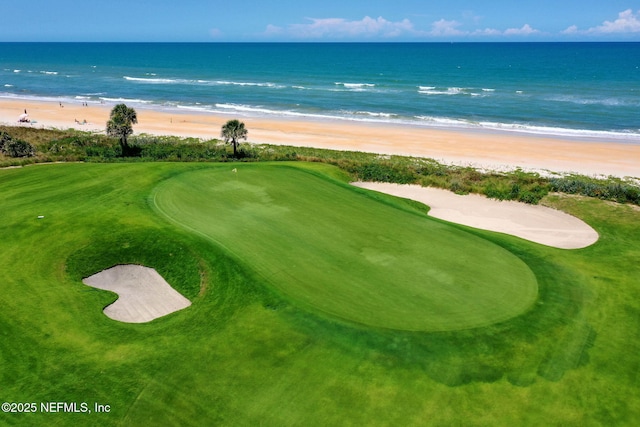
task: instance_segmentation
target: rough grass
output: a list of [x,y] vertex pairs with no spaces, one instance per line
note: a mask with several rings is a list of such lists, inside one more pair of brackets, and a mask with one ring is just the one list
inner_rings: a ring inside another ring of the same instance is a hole
[[[583,218],[601,234],[595,246],[575,251],[563,251],[488,232],[467,230],[522,259],[535,275],[539,286],[538,298],[530,311],[507,321],[481,328],[444,332],[413,332],[352,325],[306,308],[272,290],[272,283],[223,247],[173,225],[154,213],[151,195],[157,184],[208,165],[147,163],[143,164],[63,164],[0,170],[0,401],[21,402],[59,401],[110,404],[109,414],[0,414],[0,424],[9,425],[426,425],[636,425],[640,417],[639,377],[640,278],[640,248],[639,210],[594,199],[550,196],[544,202]],[[159,268],[195,303],[190,308],[147,324],[125,324],[108,319],[101,311],[114,295],[87,288],[77,278],[121,258]],[[378,202],[403,213],[423,211],[392,197],[380,197]],[[336,168],[314,172],[339,177]],[[211,218],[224,224],[229,218]]]

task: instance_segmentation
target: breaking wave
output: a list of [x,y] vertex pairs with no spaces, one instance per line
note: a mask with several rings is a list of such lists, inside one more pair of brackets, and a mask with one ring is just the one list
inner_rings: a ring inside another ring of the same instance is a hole
[[192,85],[215,86],[239,86],[256,87],[279,88],[284,88],[285,86],[269,82],[242,82],[222,80],[185,79],[163,78],[151,77],[153,78],[145,77],[137,77],[123,76],[124,79],[128,81],[144,84],[156,84],[165,85],[169,84],[178,85]]
[[495,89],[487,89],[483,88],[479,89],[471,88],[451,87],[443,88],[445,87],[425,86],[418,86],[418,93],[424,95],[443,95],[450,96],[455,95],[478,96],[482,96],[495,91]]

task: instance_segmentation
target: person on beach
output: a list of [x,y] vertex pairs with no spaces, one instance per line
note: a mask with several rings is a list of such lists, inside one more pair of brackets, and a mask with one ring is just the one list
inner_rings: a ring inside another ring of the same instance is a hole
[[18,116],[18,122],[21,123],[30,123],[30,118],[29,120],[28,114],[26,109],[24,109],[24,113]]

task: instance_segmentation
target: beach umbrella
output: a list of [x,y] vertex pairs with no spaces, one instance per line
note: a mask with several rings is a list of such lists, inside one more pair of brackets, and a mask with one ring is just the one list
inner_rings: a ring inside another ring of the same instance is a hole
[[26,121],[28,118],[28,114],[24,113],[22,114],[18,117],[19,121]]

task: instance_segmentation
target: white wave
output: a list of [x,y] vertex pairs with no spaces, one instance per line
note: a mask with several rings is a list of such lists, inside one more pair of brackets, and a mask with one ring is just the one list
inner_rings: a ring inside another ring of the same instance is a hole
[[131,81],[152,84],[171,84],[183,82],[188,82],[185,80],[170,79],[156,78],[141,78],[125,76],[123,78],[128,81]]
[[192,111],[197,112],[212,112],[212,108],[209,106],[204,106],[184,105],[176,105],[176,108],[182,110]]
[[358,111],[355,112],[343,111],[343,113],[348,114],[352,114],[356,115],[373,117],[386,118],[390,118],[397,117],[397,114],[388,113],[380,112]]
[[135,104],[152,104],[153,102],[151,101],[139,99],[119,98],[100,97],[99,99],[106,102],[130,103]]
[[[39,71],[27,70],[26,72],[30,74],[35,74],[54,75],[58,75],[59,73],[55,71]],[[20,73],[24,71],[19,69],[18,69],[14,69],[13,72],[16,73]],[[6,70],[9,71],[11,70]]]
[[14,87],[14,85],[9,84],[5,84],[4,87]]
[[478,122],[467,120],[442,117],[420,116],[415,116],[418,121],[427,126],[432,127],[456,129],[462,128],[471,129],[480,129],[491,131],[523,133],[557,137],[580,138],[589,138],[602,139],[602,138],[623,140],[640,141],[640,129],[636,132],[606,131],[575,129],[512,123],[511,124],[485,121]]
[[200,79],[186,79],[164,78],[159,78],[155,77],[151,78],[145,77],[137,77],[123,76],[124,80],[135,82],[149,84],[171,84],[194,85],[211,85],[234,86],[262,87],[275,88],[283,88],[287,87],[269,82],[241,82],[221,80],[215,80],[215,81]]
[[[124,79],[128,81],[141,83],[146,84],[171,84],[194,85],[209,84],[213,84],[213,82],[205,80],[176,79],[170,78],[156,78],[158,77],[150,78],[133,77],[127,76],[123,76]],[[155,74],[146,74],[149,75],[157,75]]]
[[40,96],[28,95],[12,93],[4,92],[0,92],[0,98],[5,99],[20,100],[24,100],[36,102],[48,102],[55,103],[56,105],[60,102],[64,104],[69,103],[71,104],[77,102],[77,98],[70,96]]
[[610,107],[623,106],[640,106],[640,102],[630,102],[617,98],[583,98],[572,96],[566,95],[568,96],[559,96],[547,98],[548,101],[559,102],[563,102],[576,104],[581,105],[601,105]]
[[269,116],[302,118],[324,120],[338,120],[354,122],[361,122],[395,124],[444,129],[475,129],[487,131],[523,133],[540,135],[576,138],[615,139],[636,142],[640,142],[640,128],[636,131],[605,131],[570,129],[559,128],[521,124],[511,124],[492,122],[483,122],[445,117],[426,116],[403,117],[392,113],[363,111],[356,111],[342,110],[323,114],[289,110],[276,110],[263,107],[240,104],[224,103],[219,103],[212,106],[188,105],[178,105],[176,109],[232,115],[238,115],[247,117],[256,116]]
[[338,119],[349,120],[348,118],[344,117],[327,114],[321,114],[304,112],[289,110],[274,110],[261,107],[238,104],[215,104],[215,109],[211,112],[226,114],[232,114],[248,116],[252,116],[256,115],[261,116],[268,116],[289,117],[304,118],[328,120],[334,120]]
[[416,119],[423,124],[425,124],[436,127],[472,127],[472,123],[466,120],[440,117],[430,116],[415,116]]
[[358,88],[371,87],[375,87],[375,84],[365,83],[347,83],[338,82],[334,83],[337,85],[341,85],[347,88]]
[[221,104],[215,104],[215,108],[220,109],[219,111],[227,112],[231,111],[235,112],[248,113],[254,113],[270,115],[295,115],[295,112],[286,110],[282,111],[267,109],[262,107],[245,105],[241,104],[232,104],[225,103]]
[[482,88],[482,91],[485,92],[495,92],[495,89],[489,88]]
[[[361,122],[382,123],[409,123],[409,121],[399,118],[396,114],[380,112],[358,111],[352,111],[342,110],[334,113],[328,112],[325,114],[287,110],[274,110],[258,106],[254,106],[238,104],[216,104],[215,108],[212,112],[227,114],[232,114],[250,116],[256,115],[300,118],[326,120],[337,120]],[[204,111],[211,111],[205,107]],[[190,107],[180,107],[184,109]],[[197,109],[192,106],[191,109]]]
[[475,89],[468,88],[454,87],[442,88],[427,86],[419,86],[418,93],[426,95],[444,95],[448,96],[457,95],[480,96],[482,95],[473,91]]
[[520,124],[508,124],[489,122],[480,122],[479,126],[486,129],[505,131],[510,131],[528,133],[552,136],[558,136],[574,138],[608,138],[617,139],[640,140],[640,132],[603,131],[565,128]]
[[277,88],[285,88],[285,86],[279,85],[274,83],[266,82],[242,82],[218,80],[213,82],[214,83],[220,85],[243,86],[247,86]]
[[[263,106],[228,103],[218,103],[213,105],[199,104],[163,104],[167,110],[192,111],[196,113],[210,113],[248,117],[282,117],[301,118],[315,120],[339,120],[344,121],[403,125],[454,130],[459,129],[475,129],[490,132],[510,132],[584,139],[614,139],[640,143],[640,129],[627,131],[605,131],[570,129],[540,126],[525,124],[510,124],[494,122],[476,121],[446,117],[426,116],[403,117],[392,113],[380,112],[343,110],[331,112],[319,113],[291,110],[279,110],[267,108]],[[148,107],[149,101],[138,100],[103,98],[110,101],[138,103],[143,104],[140,108],[157,108],[157,105],[153,107]]]
[[376,84],[364,83],[353,83],[335,82],[334,84],[337,86],[341,86],[345,89],[351,91],[357,92],[369,90],[373,88],[375,88]]

